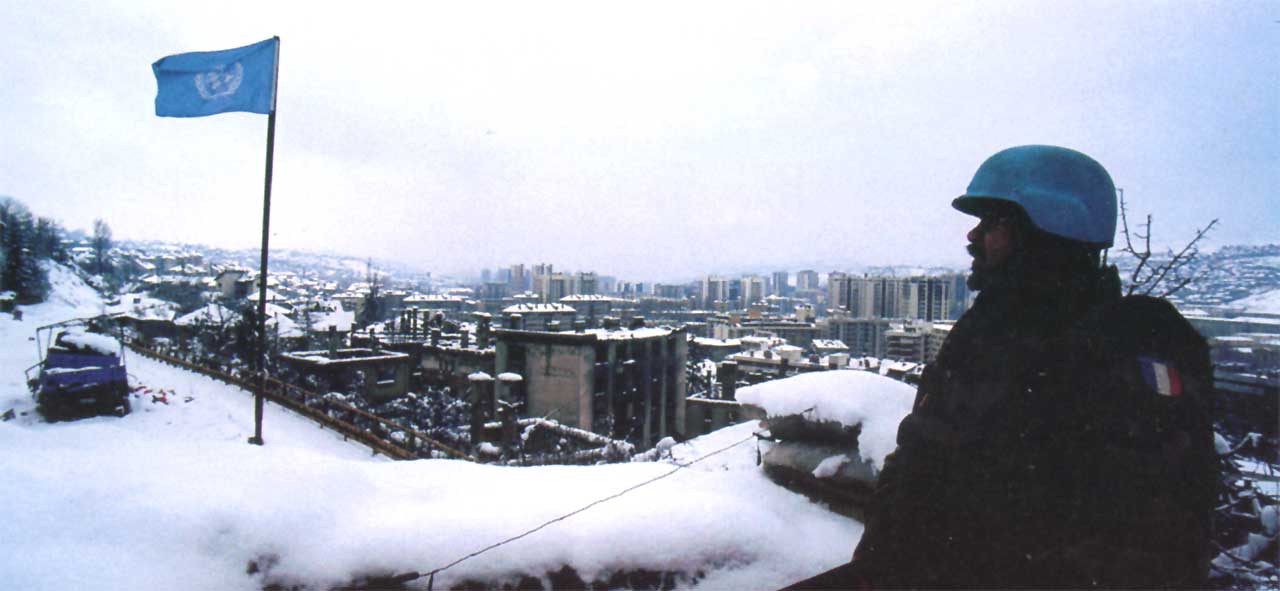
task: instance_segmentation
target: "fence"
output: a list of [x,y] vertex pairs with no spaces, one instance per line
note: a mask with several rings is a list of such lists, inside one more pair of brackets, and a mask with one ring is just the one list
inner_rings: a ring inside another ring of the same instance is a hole
[[[454,458],[475,462],[475,458],[429,437],[413,428],[399,424],[337,400],[330,399],[268,375],[264,383],[263,398],[291,410],[341,434],[346,438],[355,440],[370,447],[373,451],[398,460],[429,458]],[[191,371],[250,392],[258,389],[252,378],[244,378],[192,363],[143,346],[129,338],[122,338],[125,345],[135,353],[171,366]]]

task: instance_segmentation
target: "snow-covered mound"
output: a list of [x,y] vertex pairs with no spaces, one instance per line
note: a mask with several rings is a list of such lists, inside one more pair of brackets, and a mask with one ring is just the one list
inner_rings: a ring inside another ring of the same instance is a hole
[[1243,309],[1249,312],[1272,314],[1280,314],[1280,289],[1276,289],[1252,295],[1248,297],[1237,300],[1229,304],[1231,307]]
[[[778,588],[847,562],[863,526],[772,483],[755,464],[754,421],[670,447],[670,460],[599,466],[498,467],[445,460],[392,462],[271,404],[266,407],[263,447],[245,443],[253,431],[253,398],[238,389],[134,355],[126,356],[133,393],[131,415],[49,424],[38,421],[21,376],[37,355],[28,338],[38,322],[19,322],[0,314],[0,412],[13,408],[16,417],[0,423],[0,495],[6,513],[0,521],[0,568],[6,589],[178,589],[257,590],[273,584],[319,589],[337,587],[363,575],[428,571],[666,473],[715,451],[728,450],[438,574],[435,588],[450,588],[468,580],[514,584],[520,574],[541,577],[569,565],[586,581],[616,573],[680,573],[677,588],[718,589]],[[100,302],[79,283],[59,274],[56,301],[26,309],[41,324],[93,314]]]
[[915,388],[907,384],[871,373],[851,370],[834,370],[798,374],[793,377],[763,383],[743,388],[735,394],[739,402],[764,409],[769,417],[799,415],[816,422],[829,421],[852,427],[861,424],[858,446],[861,457],[882,469],[885,456],[895,449],[897,428],[902,419],[910,412],[915,394]]
[[104,307],[103,301],[97,292],[87,284],[69,268],[60,264],[45,261],[42,262],[48,274],[50,289],[46,302],[30,306],[23,306],[27,321],[39,321],[39,324],[46,324],[70,318],[95,316],[103,313]]

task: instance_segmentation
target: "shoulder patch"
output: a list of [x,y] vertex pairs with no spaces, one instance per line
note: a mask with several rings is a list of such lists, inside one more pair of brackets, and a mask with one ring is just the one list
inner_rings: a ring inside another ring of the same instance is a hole
[[1137,357],[1144,381],[1156,393],[1164,396],[1179,397],[1183,391],[1181,375],[1177,368],[1166,361],[1150,357]]

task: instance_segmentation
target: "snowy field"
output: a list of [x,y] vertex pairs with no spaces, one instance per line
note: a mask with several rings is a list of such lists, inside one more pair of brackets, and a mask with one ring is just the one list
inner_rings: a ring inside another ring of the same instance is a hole
[[1260,293],[1232,302],[1230,306],[1257,313],[1280,314],[1280,289]]
[[[270,404],[264,422],[265,447],[244,443],[252,431],[252,398],[245,392],[132,355],[127,360],[132,384],[148,388],[132,397],[132,414],[47,425],[37,419],[21,372],[36,361],[35,326],[100,312],[101,305],[92,291],[55,267],[55,294],[50,303],[25,308],[24,322],[0,315],[0,412],[13,409],[18,417],[0,424],[0,498],[6,513],[0,524],[0,572],[6,589],[260,589],[271,582],[320,589],[348,583],[356,576],[430,570],[675,468],[669,461],[586,467],[507,468],[447,460],[391,462]],[[469,579],[494,581],[523,574],[541,576],[571,564],[585,580],[619,571],[649,570],[701,575],[696,582],[681,578],[680,589],[773,589],[847,562],[863,527],[769,481],[756,465],[756,443],[749,442],[438,574],[435,583],[440,590]],[[754,424],[747,422],[677,446],[670,451],[676,460],[689,461],[750,437]],[[250,562],[260,565],[257,574],[247,573]]]

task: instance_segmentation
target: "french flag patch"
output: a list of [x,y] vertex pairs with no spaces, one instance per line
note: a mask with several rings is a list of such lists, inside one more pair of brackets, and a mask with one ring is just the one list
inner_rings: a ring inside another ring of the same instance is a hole
[[1177,397],[1181,395],[1183,390],[1181,377],[1176,368],[1161,360],[1147,357],[1139,357],[1143,377],[1146,383],[1159,394],[1166,396]]

